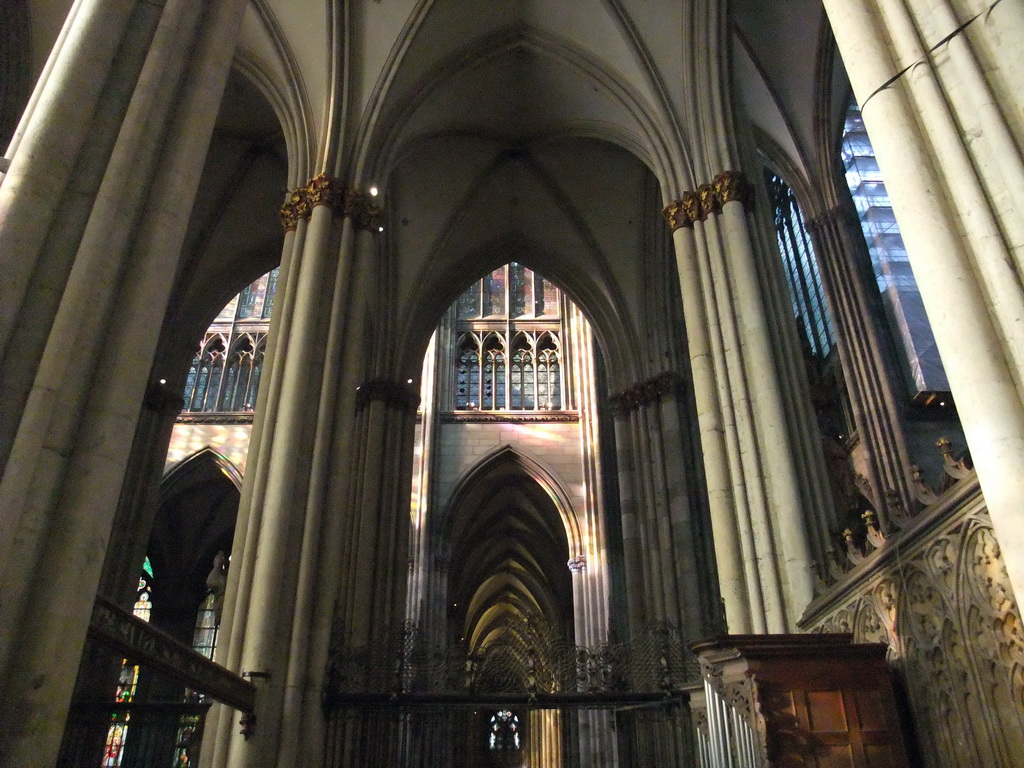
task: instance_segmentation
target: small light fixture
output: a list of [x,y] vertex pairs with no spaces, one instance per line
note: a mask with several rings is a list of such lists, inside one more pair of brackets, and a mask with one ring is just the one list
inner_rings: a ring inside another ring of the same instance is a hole
[[378,228],[378,232],[382,232],[384,231],[384,227],[383,226],[379,226]]
[[164,385],[166,384],[166,379],[161,378],[159,381],[159,384]]
[[369,189],[369,193],[370,195],[376,197],[379,193],[379,189],[375,186],[371,186]]
[[413,383],[413,379],[409,378],[407,381],[408,384],[412,384]]

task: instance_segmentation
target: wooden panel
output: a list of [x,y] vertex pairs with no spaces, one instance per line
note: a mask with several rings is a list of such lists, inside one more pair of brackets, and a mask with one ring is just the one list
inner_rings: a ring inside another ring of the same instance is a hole
[[845,732],[849,730],[843,698],[842,691],[810,691],[806,693],[808,710],[809,730],[813,732]]

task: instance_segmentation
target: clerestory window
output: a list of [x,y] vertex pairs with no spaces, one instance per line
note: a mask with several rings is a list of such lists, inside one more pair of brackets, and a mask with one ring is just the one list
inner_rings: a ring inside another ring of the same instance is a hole
[[561,410],[565,400],[563,392],[562,316],[560,292],[551,282],[520,264],[511,263],[494,271],[465,290],[455,303],[454,384],[454,409],[459,410],[512,411]]
[[878,288],[882,295],[889,326],[901,355],[904,373],[915,402],[926,405],[948,391],[949,387],[919,291],[877,161],[858,106],[852,102],[846,115],[842,140],[841,152],[847,183],[853,198],[867,245]]
[[823,366],[834,346],[834,341],[831,317],[827,306],[820,273],[809,234],[805,227],[802,213],[791,188],[780,176],[769,169],[765,169],[765,178],[771,203],[777,239],[790,291],[793,313],[801,329],[808,354],[816,361],[819,367]]
[[185,413],[217,412],[222,413],[246,413],[254,410],[263,367],[268,328],[276,292],[279,269],[275,268],[246,287],[225,306],[203,336],[190,366],[183,395]]

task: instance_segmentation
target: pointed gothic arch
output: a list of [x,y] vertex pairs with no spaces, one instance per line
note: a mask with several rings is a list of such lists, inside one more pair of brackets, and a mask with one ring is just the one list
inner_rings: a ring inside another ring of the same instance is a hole
[[436,530],[438,549],[447,564],[448,587],[446,597],[450,641],[470,643],[470,651],[478,651],[517,621],[542,621],[546,631],[563,638],[572,638],[572,585],[566,564],[572,547],[581,543],[580,527],[568,498],[556,479],[539,462],[505,446],[489,454],[464,476],[447,507],[447,512]]

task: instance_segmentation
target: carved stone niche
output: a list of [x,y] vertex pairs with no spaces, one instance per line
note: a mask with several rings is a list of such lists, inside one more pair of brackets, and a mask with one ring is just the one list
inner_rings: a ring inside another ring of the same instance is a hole
[[812,635],[728,635],[700,642],[691,647],[698,657],[705,682],[703,695],[690,696],[695,721],[709,724],[696,738],[702,744],[699,762],[706,768],[724,764],[757,768],[909,768],[910,764],[895,698],[884,644],[853,644],[851,634],[820,634]]

